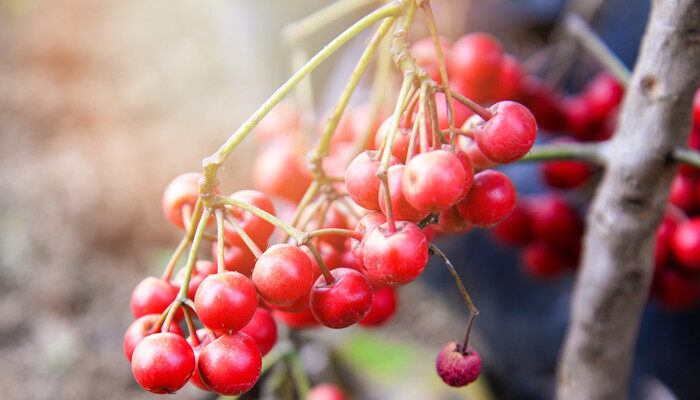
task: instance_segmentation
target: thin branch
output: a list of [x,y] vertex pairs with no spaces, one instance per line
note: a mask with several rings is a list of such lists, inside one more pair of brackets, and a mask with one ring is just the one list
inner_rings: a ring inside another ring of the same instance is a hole
[[522,158],[517,162],[552,161],[575,160],[583,161],[602,166],[605,164],[605,151],[607,144],[604,142],[596,143],[572,143],[550,144],[539,145],[535,146]]
[[678,147],[673,150],[671,154],[672,159],[677,162],[690,165],[695,167],[700,168],[700,152],[688,147]]

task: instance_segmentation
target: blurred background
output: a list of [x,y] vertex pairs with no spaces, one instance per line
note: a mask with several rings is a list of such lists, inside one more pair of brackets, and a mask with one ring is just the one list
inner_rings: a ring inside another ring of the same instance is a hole
[[[290,55],[280,39],[281,28],[330,2],[317,0],[116,1],[111,0],[0,0],[0,399],[155,399],[136,384],[122,350],[122,336],[131,319],[128,300],[132,289],[146,275],[159,275],[181,233],[168,224],[161,211],[161,192],[173,176],[195,169],[290,73]],[[466,316],[458,293],[444,267],[430,264],[424,277],[401,291],[400,310],[390,326],[371,332],[355,329],[311,333],[316,341],[333,344],[334,352],[311,348],[301,353],[313,379],[328,377],[329,354],[342,356],[345,376],[358,399],[550,399],[557,351],[565,328],[572,277],[545,283],[531,280],[518,270],[514,252],[494,244],[485,232],[474,231],[441,243],[460,269],[483,314],[477,319],[473,340],[482,355],[486,371],[478,383],[464,390],[448,389],[434,373],[434,357],[444,343],[462,338]],[[648,10],[648,1],[593,1],[523,0],[501,1],[433,0],[442,33],[453,40],[469,30],[493,31],[508,51],[526,58],[551,36],[562,9],[568,6],[586,17],[627,64],[632,66]],[[668,386],[682,398],[698,398],[698,311],[672,316],[653,309],[645,320],[635,378],[635,396],[657,399],[672,398]],[[368,36],[361,36],[312,75],[319,116],[330,108]],[[223,193],[250,186],[250,169],[257,143],[251,138],[243,142],[223,170]],[[369,8],[353,14],[304,41],[304,49],[312,53]],[[508,170],[522,193],[541,191],[528,166]],[[187,386],[175,398],[209,399],[216,396]],[[362,102],[368,93],[362,89],[352,101]]]

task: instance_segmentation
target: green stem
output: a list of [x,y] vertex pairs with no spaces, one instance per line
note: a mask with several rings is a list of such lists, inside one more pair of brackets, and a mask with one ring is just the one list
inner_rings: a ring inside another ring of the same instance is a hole
[[606,142],[599,142],[597,143],[571,143],[536,145],[527,154],[517,162],[548,161],[574,160],[583,161],[598,165],[605,165],[605,155]]
[[162,276],[162,279],[166,281],[170,281],[175,266],[181,255],[184,251],[190,241],[188,235],[185,235],[181,241],[172,255],[166,267]]
[[300,230],[295,228],[269,213],[259,208],[239,200],[225,196],[217,195],[216,198],[218,203],[223,204],[227,204],[247,210],[277,227],[281,229],[297,241],[298,244],[303,244],[307,239],[307,234]]
[[359,20],[334,39],[315,55],[299,70],[294,74],[263,103],[226,141],[216,152],[203,160],[203,177],[200,185],[203,192],[211,194],[218,183],[216,176],[217,170],[233,150],[277,103],[283,99],[294,87],[298,83],[328,57],[360,32],[381,19],[399,14],[403,11],[403,4],[394,2],[376,10]]
[[294,350],[286,355],[287,362],[288,362],[295,385],[299,399],[306,399],[308,395],[309,387],[310,387],[309,380],[304,369],[300,359],[298,355]]
[[218,238],[217,243],[217,272],[221,273],[225,272],[224,251],[224,218],[222,209],[218,208],[215,212],[216,219],[217,225],[217,234]]
[[695,167],[700,168],[700,152],[690,148],[686,147],[680,147],[673,150],[671,155],[674,161],[690,165]]
[[377,2],[377,0],[341,0],[333,3],[311,14],[300,20],[285,26],[282,31],[282,36],[289,42],[294,43],[310,35],[340,18],[366,5]]
[[257,260],[262,254],[261,250],[248,234],[238,223],[230,214],[226,213],[225,218],[232,226],[242,239],[251,252],[252,252]]
[[193,345],[196,346],[200,344],[200,341],[196,332],[197,330],[194,324],[192,316],[189,307],[183,306],[183,311],[188,329],[190,336],[192,336]]
[[358,232],[353,230],[338,228],[326,228],[324,229],[320,229],[312,231],[308,233],[309,238],[313,238],[318,237],[325,235],[332,235],[343,236],[353,238],[357,240],[361,240],[363,236]]

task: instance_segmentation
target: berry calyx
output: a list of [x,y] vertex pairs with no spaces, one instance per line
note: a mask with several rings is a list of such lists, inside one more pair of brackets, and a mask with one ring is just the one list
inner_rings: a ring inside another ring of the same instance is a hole
[[340,329],[350,326],[365,317],[372,307],[373,292],[369,280],[359,272],[353,269],[345,268],[339,268],[329,271],[335,280],[329,285],[322,275],[317,279],[311,291],[310,298],[310,304],[313,315],[321,324],[334,329]]
[[271,313],[266,308],[258,307],[249,323],[239,331],[248,335],[255,341],[262,356],[265,356],[274,346],[277,341],[277,325]]
[[181,388],[188,382],[194,371],[195,365],[194,353],[191,346],[182,336],[168,332],[158,333],[145,337],[134,349],[131,362],[133,375],[137,382],[147,391],[158,394],[174,393]]
[[252,388],[259,378],[262,364],[261,354],[254,340],[245,334],[239,332],[222,336],[205,346],[200,353],[197,366],[199,375],[205,386],[215,393],[228,396],[239,395],[246,392]]
[[[156,332],[150,332],[160,317],[160,314],[150,314],[142,316],[134,321],[132,323],[127,329],[124,336],[123,345],[125,355],[128,361],[131,362],[134,349],[144,338]],[[169,332],[182,336],[183,334],[178,324],[172,323],[169,328]]]
[[244,327],[252,318],[257,308],[258,302],[258,297],[253,283],[243,275],[237,272],[226,272],[209,276],[204,279],[196,293],[194,301],[198,316],[203,325],[215,333],[224,334],[237,331]]
[[495,225],[509,215],[515,206],[516,196],[516,190],[511,180],[501,172],[493,170],[486,170],[475,175],[472,187],[463,200],[457,204],[457,209],[464,219],[476,226],[483,227],[489,227]]
[[408,222],[397,222],[395,232],[390,232],[386,224],[379,226],[367,234],[362,250],[363,262],[367,276],[373,282],[389,286],[397,286],[411,282],[421,274],[427,263],[429,255],[428,250],[428,243],[424,234],[415,224]]
[[473,382],[477,379],[481,371],[481,360],[479,354],[469,346],[463,353],[462,345],[456,342],[450,342],[439,353],[436,360],[436,368],[438,374],[446,384],[455,387],[461,387]]
[[456,155],[444,150],[436,150],[416,155],[408,162],[402,176],[402,192],[407,201],[416,209],[424,213],[439,212],[449,207],[458,201],[471,185],[473,177],[471,167],[467,172]]
[[298,247],[286,244],[276,244],[267,249],[257,260],[252,276],[255,287],[262,298],[273,305],[280,306],[289,306],[300,298],[309,294],[312,282],[312,265],[306,253]]

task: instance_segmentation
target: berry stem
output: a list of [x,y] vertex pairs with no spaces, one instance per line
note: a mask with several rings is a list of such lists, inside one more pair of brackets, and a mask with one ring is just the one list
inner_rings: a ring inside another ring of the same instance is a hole
[[470,313],[469,320],[468,318],[465,336],[460,352],[465,356],[468,352],[468,346],[470,334],[474,319],[479,314]]
[[226,141],[216,152],[203,160],[203,175],[200,185],[200,192],[208,198],[214,197],[213,192],[218,183],[216,175],[219,168],[228,156],[273,107],[278,103],[307,75],[311,72],[327,58],[360,32],[379,20],[400,14],[405,9],[402,2],[393,2],[372,12],[356,22],[335,38],[316,54],[300,69],[295,73],[266,100]]
[[630,81],[631,73],[629,69],[612,51],[591,28],[584,19],[575,14],[570,14],[565,17],[564,25],[568,34],[577,39],[580,44],[609,70],[617,79],[622,85],[626,87]]
[[216,221],[217,223],[217,234],[218,238],[217,243],[217,272],[221,273],[225,272],[224,251],[224,218],[222,209],[220,208],[215,210]]
[[451,95],[458,101],[463,104],[486,121],[490,120],[493,116],[493,113],[488,109],[480,105],[472,100],[461,94],[457,92],[452,91],[447,88],[442,87],[438,87],[437,90],[443,92],[450,91]]
[[430,91],[432,92],[427,97],[427,104],[431,122],[433,141],[432,139],[434,149],[439,149],[441,144],[441,140],[442,140],[439,127],[438,120],[437,108],[435,99],[434,92]]
[[225,219],[229,222],[245,243],[250,250],[254,255],[256,259],[259,258],[262,253],[261,249],[257,245],[248,234],[249,233],[245,232],[237,221],[235,221],[229,213],[225,213]]
[[288,43],[295,43],[305,38],[342,17],[360,8],[373,3],[378,0],[340,0],[318,10],[302,19],[286,25],[282,31],[282,36]]
[[244,209],[267,221],[276,227],[281,229],[297,241],[298,244],[301,244],[306,240],[307,234],[300,230],[295,228],[276,217],[259,208],[239,200],[224,196],[218,195],[216,196],[218,204],[227,204]]
[[[304,195],[298,205],[293,216],[291,225],[296,227],[301,217],[303,212],[309,204],[313,198],[319,190],[321,186],[319,182],[314,180],[309,186],[306,191]],[[283,242],[286,242],[289,237],[288,235]]]
[[[598,165],[604,166],[606,162],[606,152],[607,146],[606,142],[600,142],[596,143],[567,143],[538,145],[533,147],[528,154],[516,162],[548,161],[569,160],[576,160],[583,161]],[[700,164],[700,157],[698,161]]]
[[166,281],[170,281],[175,266],[181,255],[186,248],[190,240],[187,234],[181,240],[171,257],[162,275],[162,280]]
[[325,229],[320,229],[312,231],[308,233],[310,238],[320,237],[321,236],[330,234],[335,235],[349,237],[357,240],[361,240],[363,236],[362,234],[356,231],[347,229],[335,228],[327,228]]
[[475,316],[479,314],[478,310],[473,303],[462,281],[454,267],[451,262],[446,256],[438,247],[431,243],[428,244],[431,253],[439,255],[442,259],[452,275],[469,310],[471,315]]
[[671,154],[672,159],[677,162],[687,164],[696,167],[700,168],[700,152],[688,147],[678,147],[673,150]]
[[[186,305],[182,307],[189,333],[192,338],[193,344],[195,347],[199,345],[200,341],[197,334],[197,330],[194,324],[191,312],[189,306]],[[194,312],[194,309],[191,310]]]
[[294,382],[299,399],[306,399],[307,397],[310,385],[306,372],[296,351],[291,351],[285,355],[285,357],[291,372],[292,378]]
[[332,285],[335,281],[323,259],[318,250],[311,240],[306,240],[303,244],[308,247],[318,264],[323,274],[326,285]]

